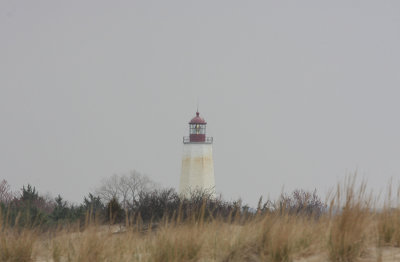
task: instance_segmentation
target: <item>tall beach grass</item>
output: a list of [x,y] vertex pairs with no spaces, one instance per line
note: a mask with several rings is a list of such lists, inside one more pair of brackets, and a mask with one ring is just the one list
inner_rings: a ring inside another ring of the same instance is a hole
[[245,216],[233,211],[227,216],[204,217],[204,206],[184,219],[177,209],[173,216],[166,216],[161,222],[144,224],[141,220],[139,213],[121,224],[100,224],[89,213],[84,226],[78,224],[43,230],[38,226],[30,227],[19,227],[7,220],[7,210],[0,210],[0,261],[154,261],[268,261],[272,262],[285,261],[336,261],[340,262],[363,261],[385,261],[382,250],[389,247],[400,252],[400,209],[397,202],[398,194],[392,197],[392,189],[386,193],[384,204],[380,206],[371,192],[367,191],[366,182],[357,182],[356,176],[351,176],[337,186],[333,193],[327,198],[327,211],[318,215],[288,212],[284,210],[259,212]]

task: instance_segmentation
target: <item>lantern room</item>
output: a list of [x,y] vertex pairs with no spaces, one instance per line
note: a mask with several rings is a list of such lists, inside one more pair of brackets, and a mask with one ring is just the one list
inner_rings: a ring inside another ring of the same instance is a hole
[[184,143],[212,143],[212,138],[207,138],[206,135],[206,121],[201,117],[199,112],[196,112],[196,116],[190,120],[189,125],[189,137],[184,137]]

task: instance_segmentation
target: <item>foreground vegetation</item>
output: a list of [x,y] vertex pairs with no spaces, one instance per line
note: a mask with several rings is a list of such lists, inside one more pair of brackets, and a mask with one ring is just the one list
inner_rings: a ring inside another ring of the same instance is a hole
[[[115,196],[99,210],[89,206],[83,220],[60,220],[51,224],[45,219],[40,223],[29,214],[24,224],[19,222],[23,215],[10,216],[12,207],[3,206],[0,216],[0,261],[273,261],[400,261],[400,210],[399,203],[389,187],[384,201],[378,202],[371,193],[367,192],[365,183],[356,183],[356,177],[351,177],[339,185],[327,198],[326,204],[321,202],[315,192],[296,191],[289,195],[284,195],[276,201],[260,201],[258,207],[253,210],[238,202],[225,202],[220,199],[215,199],[203,192],[195,192],[191,199],[182,199],[171,190],[151,190],[143,192],[132,209],[124,208],[119,199]],[[113,212],[117,212],[120,217],[116,216]]]

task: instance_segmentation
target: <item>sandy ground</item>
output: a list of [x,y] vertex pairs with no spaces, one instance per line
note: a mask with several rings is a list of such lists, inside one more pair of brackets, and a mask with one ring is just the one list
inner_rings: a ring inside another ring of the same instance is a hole
[[[400,262],[400,248],[386,247],[384,247],[379,249],[373,248],[375,249],[369,249],[366,255],[358,260],[360,262]],[[294,259],[294,262],[329,262],[329,261],[326,254],[319,254],[317,255],[313,255],[308,257],[296,259]]]
[[[400,248],[386,247],[384,247],[379,250],[375,249],[373,249],[369,250],[368,254],[358,260],[358,262],[400,262]],[[330,262],[326,254],[319,254],[315,255],[310,255],[312,256],[302,258],[294,259],[293,262]],[[35,261],[39,262],[52,261],[54,261],[47,258],[43,258],[38,257]]]

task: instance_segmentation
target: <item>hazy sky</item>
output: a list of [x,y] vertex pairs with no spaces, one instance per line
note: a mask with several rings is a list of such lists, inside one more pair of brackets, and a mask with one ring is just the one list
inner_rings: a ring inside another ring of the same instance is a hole
[[16,190],[30,182],[42,193],[60,194],[69,200],[78,202],[105,177],[135,170],[147,174],[162,185],[178,188],[182,151],[182,137],[188,133],[188,122],[194,115],[198,98],[201,114],[208,123],[208,135],[214,136],[214,160],[217,191],[228,199],[240,197],[254,205],[260,195],[276,197],[284,186],[286,191],[298,188],[317,189],[322,195],[346,175],[356,170],[377,190],[384,187],[390,177],[398,180],[400,173],[400,1],[335,0],[331,1],[113,1],[29,1],[1,0],[0,5],[0,179],[6,179]]

